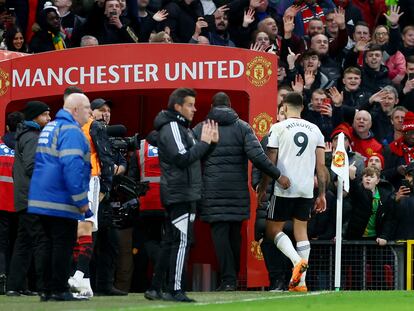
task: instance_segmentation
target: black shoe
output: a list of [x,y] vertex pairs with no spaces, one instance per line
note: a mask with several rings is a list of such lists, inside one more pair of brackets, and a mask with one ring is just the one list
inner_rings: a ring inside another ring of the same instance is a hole
[[25,296],[37,296],[38,294],[37,292],[33,292],[29,290],[25,289],[27,290],[20,290],[16,291],[12,290],[8,290],[6,293],[6,296],[12,297]]
[[236,286],[232,284],[223,284],[223,283],[215,290],[218,291],[236,291]]
[[25,289],[27,290],[24,290],[20,291],[20,294],[24,296],[37,296],[40,294],[37,292],[32,291]]
[[52,296],[48,293],[42,292],[40,293],[39,294],[40,300],[41,302],[45,302],[50,300],[50,296]]
[[6,292],[6,285],[7,279],[5,274],[1,274],[0,277],[0,295],[4,295]]
[[16,297],[21,296],[21,295],[20,291],[9,290],[6,292],[6,296],[12,297]]
[[163,298],[161,291],[158,291],[154,289],[149,289],[144,293],[144,297],[149,300],[162,300]]
[[75,295],[70,292],[65,292],[61,293],[55,293],[51,295],[50,296],[49,301],[84,301],[89,300],[89,298],[84,296],[76,295]]
[[112,288],[100,291],[99,291],[95,294],[98,296],[127,296],[128,294],[129,293],[120,290],[114,287],[112,287]]
[[195,300],[188,297],[184,292],[180,291],[173,293],[164,293],[162,297],[162,299],[166,301],[181,302],[186,302],[190,303],[192,302],[196,302]]
[[269,291],[272,292],[279,292],[286,291],[287,289],[287,287],[284,281],[282,280],[272,280],[271,283],[269,287]]

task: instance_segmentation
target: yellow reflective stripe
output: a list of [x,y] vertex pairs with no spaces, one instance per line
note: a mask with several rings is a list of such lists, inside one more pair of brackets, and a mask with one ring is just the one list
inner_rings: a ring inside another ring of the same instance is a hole
[[87,198],[87,192],[85,192],[80,194],[74,195],[71,196],[74,202],[75,201],[80,201],[86,198]]
[[59,203],[49,202],[34,200],[29,200],[28,203],[29,206],[51,209],[63,211],[67,211],[75,213],[80,213],[79,209],[75,206],[67,204]]
[[13,183],[13,178],[8,176],[0,176],[0,181],[2,182]]

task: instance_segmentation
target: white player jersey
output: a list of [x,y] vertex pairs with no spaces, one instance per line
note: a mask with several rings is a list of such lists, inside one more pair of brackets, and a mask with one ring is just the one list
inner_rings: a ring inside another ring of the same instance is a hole
[[274,192],[276,196],[294,198],[313,198],[314,178],[316,163],[316,151],[317,147],[324,148],[324,138],[318,126],[305,120],[297,118],[290,118],[272,126],[269,133],[269,141],[267,146],[270,148],[278,148],[278,153],[277,166],[281,173],[290,179],[291,186],[286,190],[282,189],[276,182]]

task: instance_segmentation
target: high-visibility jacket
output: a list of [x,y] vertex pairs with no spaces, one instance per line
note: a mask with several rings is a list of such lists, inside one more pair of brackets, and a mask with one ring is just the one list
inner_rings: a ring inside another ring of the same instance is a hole
[[90,156],[90,149],[89,144],[78,123],[68,111],[61,109],[58,112],[54,121],[48,123],[43,129],[39,137],[35,158],[35,165],[31,181],[28,200],[28,213],[81,220],[84,220],[85,216],[79,209],[88,204],[88,192],[91,173]]
[[5,211],[11,212],[15,212],[14,203],[14,193],[12,172],[14,160],[14,150],[6,146],[4,142],[0,140],[0,196],[1,200],[0,205],[0,210]]
[[95,120],[91,119],[82,127],[82,130],[89,142],[91,155],[90,159],[91,163],[91,175],[94,176],[100,176],[101,170],[100,162],[99,159],[98,154],[91,136],[90,133],[90,129],[93,121]]
[[144,197],[140,197],[140,211],[159,210],[163,210],[160,198],[160,178],[161,174],[158,155],[158,148],[149,144],[146,140],[141,140],[141,146],[139,151],[137,151],[138,155],[140,170],[140,178],[141,182],[148,181],[150,188]]

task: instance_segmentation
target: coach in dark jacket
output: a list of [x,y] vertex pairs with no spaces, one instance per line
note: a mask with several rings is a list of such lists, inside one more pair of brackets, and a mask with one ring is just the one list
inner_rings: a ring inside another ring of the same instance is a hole
[[[211,224],[212,236],[215,246],[221,273],[221,284],[218,290],[235,290],[240,257],[241,236],[240,232],[242,221],[250,218],[250,199],[248,185],[248,158],[252,161],[255,166],[274,179],[279,179],[280,171],[269,160],[249,124],[241,120],[236,113],[230,106],[230,99],[225,93],[221,92],[213,96],[212,108],[207,118],[218,122],[220,140],[215,148],[204,162],[203,181],[203,194],[201,206],[201,219]],[[200,136],[203,123],[199,123],[195,129],[196,136]]]
[[[167,292],[163,299],[182,302],[194,302],[184,294],[183,282],[185,278],[184,270],[192,235],[192,229],[195,217],[195,202],[201,198],[201,168],[200,161],[209,151],[211,143],[218,141],[218,132],[217,125],[209,121],[203,126],[201,140],[197,140],[189,127],[195,112],[195,98],[196,94],[192,89],[180,88],[172,92],[169,98],[168,109],[159,113],[155,119],[154,126],[158,133],[157,142],[161,170],[160,187],[161,200],[168,214],[166,219],[160,261],[169,260],[169,280]],[[156,288],[153,281],[152,288],[144,294],[147,299],[160,299],[160,287]],[[163,266],[158,262],[156,267]],[[170,251],[170,256],[166,250]]]
[[19,296],[22,294],[29,294],[25,287],[26,276],[30,266],[32,256],[32,252],[34,255],[37,277],[37,289],[42,292],[44,288],[42,273],[44,273],[44,265],[46,253],[47,241],[44,234],[39,216],[27,213],[29,187],[34,167],[36,150],[39,136],[42,128],[50,121],[49,108],[45,103],[38,101],[27,102],[24,112],[25,120],[17,126],[16,137],[15,159],[13,169],[14,191],[14,200],[15,208],[18,213],[18,231],[11,262],[6,295],[11,296]]

